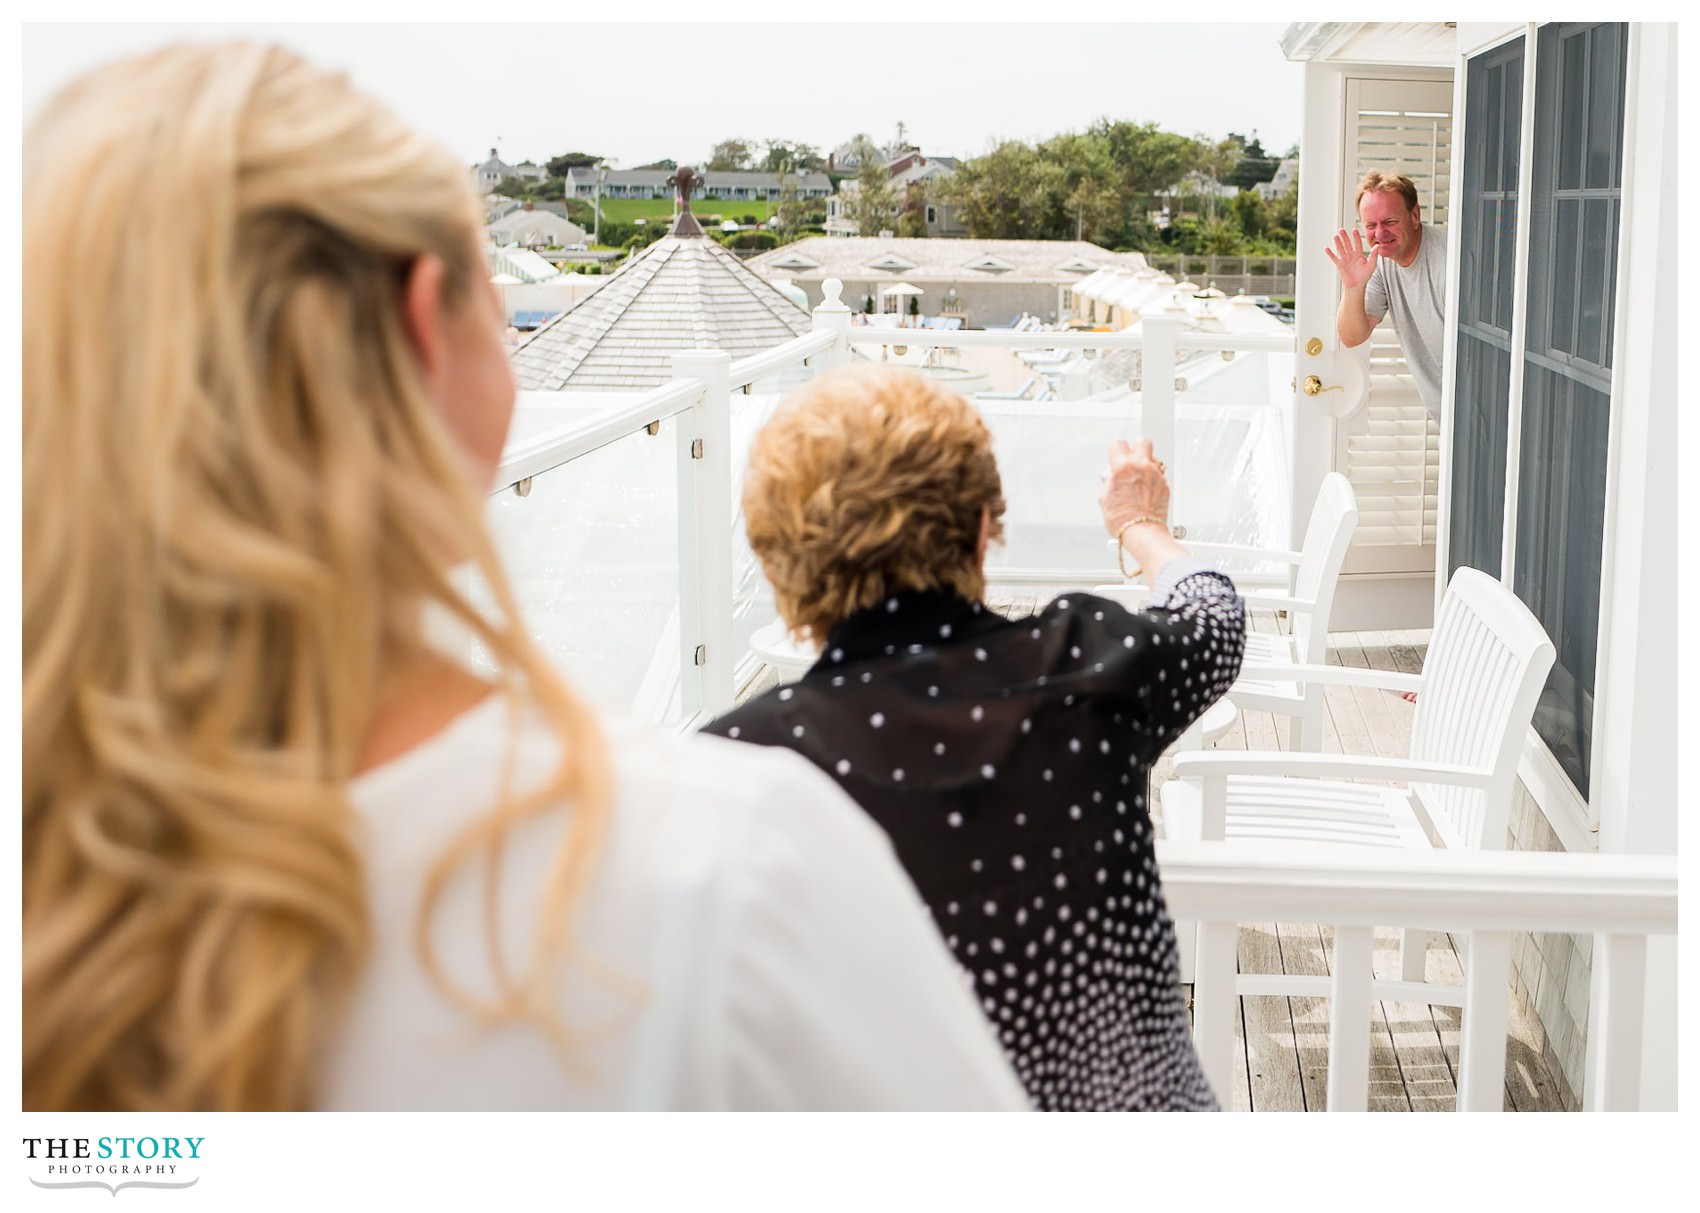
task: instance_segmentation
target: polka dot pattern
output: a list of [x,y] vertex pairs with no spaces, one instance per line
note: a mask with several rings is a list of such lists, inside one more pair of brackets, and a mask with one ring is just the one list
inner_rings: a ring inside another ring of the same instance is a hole
[[1103,599],[1073,593],[1017,624],[946,593],[902,593],[838,625],[829,638],[829,656],[793,687],[762,697],[710,725],[709,732],[796,749],[829,773],[884,827],[1035,1105],[1045,1109],[1184,1110],[1218,1106],[1197,1062],[1180,987],[1173,925],[1163,900],[1146,801],[1150,763],[1233,682],[1244,650],[1244,606],[1226,577],[1201,572],[1183,578],[1165,602],[1136,614]]

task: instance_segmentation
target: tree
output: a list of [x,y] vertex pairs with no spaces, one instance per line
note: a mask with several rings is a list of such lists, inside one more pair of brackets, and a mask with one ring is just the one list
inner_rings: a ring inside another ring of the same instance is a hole
[[636,171],[664,171],[671,172],[677,170],[678,164],[674,159],[662,159],[657,161],[637,166]]
[[1119,176],[1124,200],[1130,203],[1143,203],[1152,195],[1171,189],[1195,165],[1197,150],[1193,140],[1161,129],[1154,123],[1139,124],[1101,119],[1091,130],[1106,140],[1111,161]]
[[1230,131],[1228,139],[1240,141],[1242,148],[1241,157],[1224,180],[1242,190],[1248,190],[1256,185],[1271,180],[1278,169],[1280,160],[1267,154],[1254,130],[1249,139]]
[[779,222],[779,231],[783,239],[789,240],[795,236],[805,221],[807,209],[799,196],[798,177],[790,162],[785,161],[775,170],[781,177],[780,191],[776,212]]
[[602,157],[577,151],[565,153],[546,161],[545,168],[551,178],[565,178],[569,169],[593,167],[602,161]]
[[849,217],[858,225],[858,234],[864,236],[877,236],[880,232],[894,227],[898,211],[898,203],[885,168],[879,157],[864,157],[857,178],[857,188],[849,194]]
[[925,182],[915,182],[908,185],[903,204],[898,216],[896,230],[897,235],[903,237],[926,237],[928,233],[926,220],[927,192]]
[[1213,187],[1206,198],[1207,212],[1212,218],[1216,217],[1218,200],[1216,187],[1220,186],[1240,159],[1243,151],[1243,146],[1235,135],[1220,141],[1211,140],[1208,136],[1200,134],[1194,137],[1195,150],[1194,170]]
[[[952,203],[972,238],[1015,239],[1054,238],[1062,234],[1056,227],[1065,221],[1066,206],[1054,197],[1054,186],[1061,183],[1062,175],[1035,150],[1020,141],[1004,141],[982,157],[962,161],[956,172],[939,185],[941,197]],[[1047,217],[1054,221],[1047,232]]]
[[770,139],[764,143],[765,150],[759,166],[762,171],[774,173],[795,172],[803,173],[824,171],[826,162],[819,151],[811,145],[789,142],[784,140]]
[[714,147],[703,171],[748,171],[752,163],[752,149],[749,142],[740,138],[732,138],[720,141]]

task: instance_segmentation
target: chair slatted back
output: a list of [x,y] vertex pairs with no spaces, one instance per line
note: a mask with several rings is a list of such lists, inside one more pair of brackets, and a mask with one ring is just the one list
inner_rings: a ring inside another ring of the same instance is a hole
[[1555,649],[1540,623],[1507,586],[1477,569],[1459,568],[1443,595],[1424,665],[1424,683],[1416,704],[1411,750],[1412,759],[1492,769],[1489,790],[1413,783],[1412,788],[1447,848],[1504,849],[1510,800],[1518,758],[1537,700],[1555,658]]
[[1317,601],[1315,612],[1294,612],[1293,632],[1299,662],[1324,665],[1330,614],[1344,560],[1357,524],[1358,508],[1355,493],[1347,477],[1332,471],[1324,477],[1309,520],[1301,550],[1303,557],[1294,576],[1293,596]]

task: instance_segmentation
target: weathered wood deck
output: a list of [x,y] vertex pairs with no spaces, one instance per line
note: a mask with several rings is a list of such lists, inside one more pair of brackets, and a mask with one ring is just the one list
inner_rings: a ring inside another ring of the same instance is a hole
[[[1227,1108],[1242,1111],[1318,1111],[1326,1109],[1328,1002],[1322,998],[1244,995],[1235,1027],[1244,1062],[1236,1066],[1233,1090],[1218,1093]],[[1460,1012],[1454,1008],[1384,1001],[1376,1003],[1371,1038],[1369,1107],[1371,1111],[1450,1111],[1455,1105],[1459,1055]],[[1414,708],[1395,693],[1365,688],[1328,689],[1322,749],[1326,752],[1401,756],[1408,753]],[[1241,971],[1328,974],[1332,953],[1332,931],[1309,924],[1242,923],[1238,947]],[[1562,1098],[1540,1055],[1538,1031],[1522,1015],[1514,997],[1510,1011],[1505,1102],[1506,1111],[1562,1111]],[[1329,663],[1419,673],[1428,638],[1426,632],[1355,632],[1330,635]],[[1290,718],[1244,711],[1232,730],[1213,746],[1222,749],[1289,749]],[[1445,948],[1435,939],[1428,950],[1428,979],[1462,982],[1457,939],[1447,936]],[[1398,933],[1388,930],[1377,935],[1376,975],[1398,977]],[[992,598],[987,605],[1016,618],[1033,613],[1040,600],[1028,597]],[[765,670],[743,690],[740,700],[762,692],[777,682],[771,670]],[[1253,612],[1252,629],[1273,632],[1281,627],[1273,612]],[[1153,769],[1153,789],[1171,776],[1172,762],[1166,757]],[[1149,799],[1161,834],[1161,805],[1155,794]]]

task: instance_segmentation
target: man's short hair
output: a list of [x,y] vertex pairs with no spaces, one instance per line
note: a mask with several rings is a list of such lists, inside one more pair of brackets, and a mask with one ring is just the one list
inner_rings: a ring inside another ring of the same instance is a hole
[[1404,200],[1407,211],[1415,210],[1419,204],[1417,189],[1411,179],[1400,173],[1386,173],[1373,169],[1365,175],[1358,184],[1354,201],[1354,211],[1358,208],[1364,195],[1369,192],[1397,192]]

